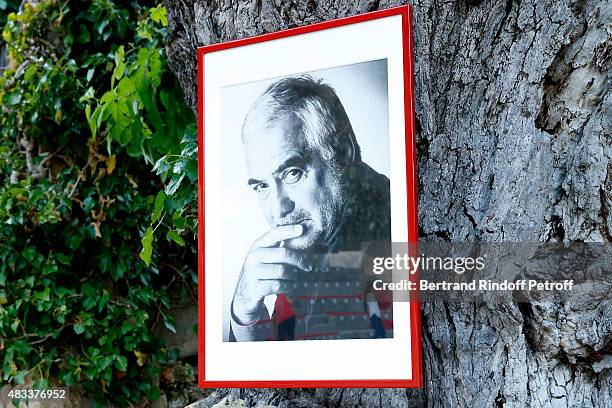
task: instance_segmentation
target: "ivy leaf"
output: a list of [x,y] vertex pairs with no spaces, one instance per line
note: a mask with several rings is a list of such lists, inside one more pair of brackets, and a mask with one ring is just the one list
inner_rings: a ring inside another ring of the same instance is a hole
[[128,362],[126,357],[124,356],[118,355],[117,357],[116,355],[115,366],[118,371],[125,372],[127,371],[127,366]]
[[161,23],[162,26],[165,27],[168,25],[166,12],[166,8],[162,5],[161,4],[156,7],[150,9],[151,17],[152,20],[157,23]]
[[197,129],[196,125],[192,124],[191,124],[187,126],[186,126],[183,137],[181,141],[181,144],[186,144],[190,142],[194,142],[197,143],[198,139]]
[[22,255],[27,261],[31,263],[36,255],[36,250],[30,246],[22,251]]
[[84,44],[89,42],[90,40],[90,35],[85,25],[81,24],[79,26],[79,33],[77,37],[77,41],[80,43]]
[[15,333],[16,333],[19,326],[20,321],[19,319],[15,319],[11,324],[10,326],[12,331]]
[[87,71],[87,75],[86,78],[87,82],[90,82],[92,78],[95,71],[95,68],[91,68]]
[[176,228],[179,229],[184,229],[186,224],[186,220],[185,219],[180,212],[176,211],[172,216],[173,223]]
[[[69,265],[71,261],[72,257],[72,256],[62,253],[57,253],[55,257],[59,263],[63,264],[64,265]],[[71,249],[75,249],[73,248],[71,247]]]
[[[79,100],[79,102],[83,102],[88,101],[94,98],[95,95],[93,87],[89,87],[85,93]],[[89,121],[90,115],[88,112],[87,114],[87,110],[86,111],[86,116]],[[91,107],[89,107],[89,112],[90,112],[91,112]],[[89,75],[89,71],[91,71],[91,68],[88,72],[88,77]],[[87,106],[86,105],[86,109],[87,109]]]
[[67,371],[63,374],[62,379],[65,385],[70,386],[74,385],[75,384],[74,373],[71,371]]
[[102,34],[107,26],[109,25],[109,20],[105,19],[95,25],[95,29],[97,30],[99,34]]
[[83,301],[83,306],[85,310],[89,310],[93,308],[97,303],[98,293],[97,289],[88,283],[85,283],[82,288],[82,292],[84,296]]
[[99,118],[101,118],[101,115],[104,111],[105,105],[99,105],[94,111],[91,115],[91,109],[88,104],[85,109],[86,109],[86,116],[89,127],[93,138],[95,138],[97,133],[97,129],[99,128],[100,124]]
[[155,401],[159,399],[160,393],[160,388],[156,386],[153,386],[147,393],[147,398],[152,401]]
[[177,232],[172,229],[169,229],[167,233],[167,238],[168,238],[172,240],[180,246],[184,246],[185,245],[185,241],[183,239]]
[[83,304],[84,310],[89,310],[93,308],[96,304],[96,299],[91,297],[87,297],[83,300]]
[[6,104],[9,106],[11,106],[19,104],[21,101],[21,94],[15,93],[11,94],[6,98]]
[[73,329],[75,333],[80,335],[81,334],[85,331],[85,326],[82,324],[76,323],[78,324],[74,324]]
[[176,174],[171,178],[170,183],[166,186],[165,193],[168,195],[173,195],[178,189],[185,175],[186,174],[179,174],[181,175]]
[[121,79],[124,73],[126,66],[124,60],[125,53],[123,45],[120,45],[117,50],[114,57],[115,63],[115,69],[111,78],[111,88],[114,88],[114,81]]
[[98,312],[101,312],[105,305],[106,305],[110,298],[110,295],[108,291],[104,289],[98,305]]
[[153,223],[157,222],[160,218],[163,210],[164,208],[164,200],[166,199],[166,195],[163,191],[159,191],[157,195],[156,196],[154,206],[154,210],[151,216],[151,222]]
[[23,371],[19,371],[13,378],[14,382],[17,384],[23,384],[25,379],[25,377],[28,373],[28,370],[21,370]]
[[191,161],[187,161],[186,165],[184,167],[184,171],[187,176],[191,182],[197,182],[198,176],[198,168],[197,161],[193,160],[189,160]]
[[153,171],[158,175],[161,175],[166,172],[170,169],[170,165],[167,162],[167,156],[163,156],[159,159],[158,159],[154,166],[152,170]]
[[57,272],[58,268],[56,264],[52,263],[48,263],[43,266],[42,271],[43,275],[49,275]]
[[149,226],[146,231],[141,241],[143,247],[140,253],[140,257],[145,263],[149,267],[152,253],[153,229]]
[[35,381],[32,387],[33,389],[40,390],[46,389],[50,388],[49,380],[43,378],[39,378],[39,379]]
[[32,297],[34,299],[46,302],[50,301],[50,289],[51,288],[47,287],[42,291],[36,292],[35,291]]
[[167,329],[174,333],[176,333],[176,321],[174,317],[164,315],[164,324]]

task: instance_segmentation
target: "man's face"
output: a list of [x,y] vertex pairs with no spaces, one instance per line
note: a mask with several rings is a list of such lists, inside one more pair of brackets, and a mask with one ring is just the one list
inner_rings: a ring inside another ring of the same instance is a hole
[[306,142],[297,121],[285,116],[270,126],[253,125],[247,130],[247,138],[244,146],[250,187],[256,192],[268,224],[272,227],[291,224],[301,224],[305,230],[302,236],[285,242],[286,247],[303,250],[317,244],[326,243],[338,224],[345,201],[345,197],[341,174],[329,163],[323,162],[319,153],[307,150]]

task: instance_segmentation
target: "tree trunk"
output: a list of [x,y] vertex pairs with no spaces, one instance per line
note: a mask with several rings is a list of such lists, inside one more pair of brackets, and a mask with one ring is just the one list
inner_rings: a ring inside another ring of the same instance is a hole
[[[421,238],[454,241],[528,242],[612,241],[612,156],[610,76],[612,54],[610,21],[612,6],[609,0],[436,1],[414,0],[415,82],[418,138],[419,220]],[[426,304],[422,305],[424,384],[423,390],[384,389],[230,390],[231,396],[247,400],[247,405],[308,406],[386,406],[563,407],[612,406],[612,305],[608,302],[571,307],[555,304]],[[170,34],[167,50],[172,69],[183,85],[188,103],[195,109],[197,102],[196,47],[399,5],[393,1],[337,0],[307,1],[284,0],[222,1],[167,0]]]

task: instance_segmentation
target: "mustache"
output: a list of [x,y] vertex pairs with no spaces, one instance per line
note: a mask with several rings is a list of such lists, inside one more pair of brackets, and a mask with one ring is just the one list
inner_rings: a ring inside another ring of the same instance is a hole
[[276,224],[277,227],[281,226],[288,225],[296,224],[306,219],[307,219],[311,218],[309,213],[302,211],[299,212],[290,214],[290,215],[277,221]]

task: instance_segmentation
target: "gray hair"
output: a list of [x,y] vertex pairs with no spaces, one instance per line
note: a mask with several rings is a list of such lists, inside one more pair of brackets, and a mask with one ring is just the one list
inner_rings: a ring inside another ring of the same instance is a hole
[[318,152],[325,161],[341,166],[345,166],[353,162],[361,162],[361,153],[348,117],[341,102],[332,87],[307,75],[282,79],[270,85],[251,107],[245,119],[242,130],[242,143],[246,142],[248,128],[254,125],[269,127],[275,122],[287,116],[297,119],[308,149]]

